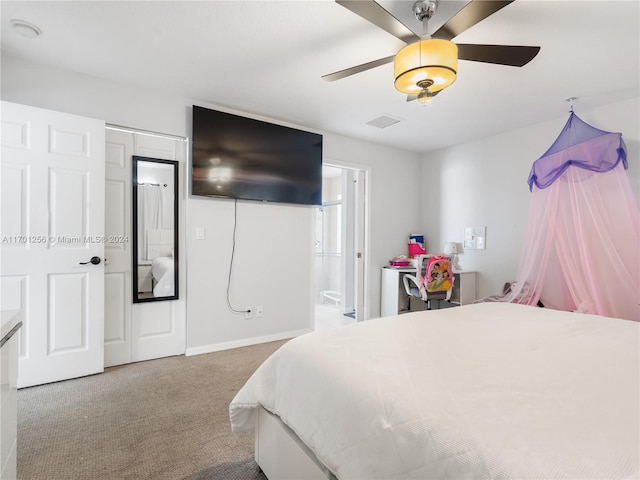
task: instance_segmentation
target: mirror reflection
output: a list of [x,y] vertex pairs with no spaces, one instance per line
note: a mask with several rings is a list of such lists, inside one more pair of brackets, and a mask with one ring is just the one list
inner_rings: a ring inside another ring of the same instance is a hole
[[132,198],[133,202],[133,302],[141,302],[178,299],[178,289],[177,224],[178,226],[177,191],[178,162],[174,161],[134,156],[132,164],[133,182]]

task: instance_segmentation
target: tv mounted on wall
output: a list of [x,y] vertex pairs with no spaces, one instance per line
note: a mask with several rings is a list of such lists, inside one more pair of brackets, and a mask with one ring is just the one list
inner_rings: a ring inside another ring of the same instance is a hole
[[322,177],[322,135],[232,114],[200,107],[193,105],[191,194],[195,196],[217,197],[307,205],[321,205]]

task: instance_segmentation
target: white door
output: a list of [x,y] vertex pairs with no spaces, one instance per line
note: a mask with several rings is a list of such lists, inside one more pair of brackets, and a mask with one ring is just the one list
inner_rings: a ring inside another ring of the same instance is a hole
[[[180,280],[179,300],[158,301],[132,304],[132,284],[133,252],[131,248],[132,220],[131,190],[132,186],[131,160],[133,155],[179,161],[181,173],[187,156],[188,144],[185,139],[158,134],[151,134],[123,128],[116,129],[109,127],[106,134],[106,234],[113,239],[124,238],[124,242],[106,244],[106,255],[108,261],[105,273],[105,367],[175,355],[184,354],[186,349],[186,322],[185,277],[184,267],[179,270]],[[179,179],[179,221],[178,230],[181,237],[184,231],[184,207],[185,191]],[[184,265],[184,242],[179,242],[180,251],[178,252],[180,265]]]
[[105,233],[115,241],[105,244],[105,322],[104,343],[105,367],[123,364],[132,362],[131,324],[132,281],[131,196],[131,153],[133,149],[133,135],[128,132],[107,130],[105,154]]
[[[97,120],[2,101],[1,215],[0,219],[1,255],[0,280],[2,308],[20,308],[24,325],[20,331],[18,388],[103,372],[104,268],[104,122]],[[89,263],[93,257],[98,264]]]
[[[362,170],[356,170],[354,173],[356,186],[354,194],[356,207],[355,212],[355,256],[354,260],[355,264],[355,299],[356,321],[362,321],[369,317],[368,306],[365,300],[365,292],[369,290],[365,288],[366,278],[366,264],[365,259],[367,248],[366,242],[367,220],[367,204],[366,200],[367,196],[367,172]],[[365,311],[365,305],[367,305],[367,311]]]
[[[319,292],[318,298],[324,300],[326,294],[320,293],[327,288],[327,277],[333,285],[339,284],[341,289],[339,299],[344,314],[360,321],[369,318],[369,309],[366,296],[367,287],[366,260],[367,238],[367,197],[367,185],[368,171],[356,167],[324,164],[323,169],[324,179],[323,194],[327,194],[331,201],[327,203],[327,199],[323,197],[323,207],[319,211],[316,228],[320,235],[317,239],[316,252],[320,261],[316,263],[317,285]],[[339,273],[330,261],[336,259],[331,257],[327,263],[323,258],[328,242],[325,234],[327,225],[331,235],[338,235],[337,244],[341,247],[337,256],[342,264]],[[332,207],[340,207],[340,213],[333,215],[334,223],[327,214]],[[340,193],[340,198],[333,202],[336,192]],[[335,185],[339,181],[339,188]],[[342,319],[342,323],[349,323]]]

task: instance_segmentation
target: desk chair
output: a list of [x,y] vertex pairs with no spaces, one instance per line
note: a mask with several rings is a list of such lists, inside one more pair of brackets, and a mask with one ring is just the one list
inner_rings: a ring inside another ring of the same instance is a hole
[[[453,289],[454,277],[450,259],[443,255],[419,255],[416,267],[416,275],[406,274],[403,277],[403,285],[408,296],[409,308],[411,297],[415,297],[420,299],[426,303],[426,309],[431,311],[431,300],[449,300]],[[424,276],[422,275],[423,269],[423,262],[427,260]]]

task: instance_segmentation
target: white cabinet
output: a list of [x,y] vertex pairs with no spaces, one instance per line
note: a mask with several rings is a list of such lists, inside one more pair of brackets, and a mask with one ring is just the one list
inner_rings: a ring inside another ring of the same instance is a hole
[[21,324],[19,311],[1,311],[0,368],[0,480],[17,478],[16,455],[17,421],[17,384],[18,362],[18,337],[17,332]]
[[[402,281],[402,277],[406,274],[415,275],[415,268],[402,268],[382,267],[381,290],[381,317],[396,315],[407,311],[408,306],[407,297]],[[455,305],[464,305],[472,303],[476,300],[476,272],[472,271],[461,271],[454,270],[454,274],[455,280],[450,302],[449,303]],[[411,299],[411,311],[424,309],[423,303],[415,297]],[[433,305],[437,305],[436,301]]]

